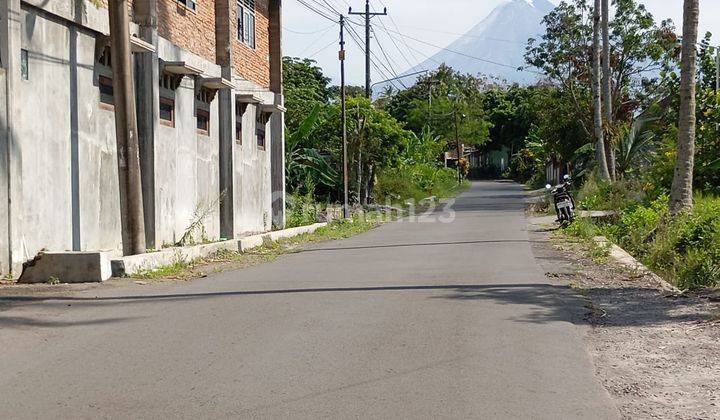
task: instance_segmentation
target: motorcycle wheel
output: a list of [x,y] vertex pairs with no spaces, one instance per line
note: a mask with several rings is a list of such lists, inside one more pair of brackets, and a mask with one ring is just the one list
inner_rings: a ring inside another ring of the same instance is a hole
[[575,217],[574,213],[575,212],[570,209],[566,209],[568,210],[567,213],[568,217],[567,220],[569,223],[573,223]]
[[568,208],[564,208],[562,209],[561,210],[561,215],[560,220],[563,222],[572,222],[572,217],[570,212]]

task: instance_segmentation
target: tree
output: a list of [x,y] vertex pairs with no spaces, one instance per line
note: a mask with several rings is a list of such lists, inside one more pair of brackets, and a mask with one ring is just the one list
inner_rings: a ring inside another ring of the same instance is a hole
[[601,20],[601,0],[595,0],[595,4],[593,10],[593,39],[592,78],[593,110],[594,130],[594,134],[596,145],[596,159],[598,166],[599,177],[603,180],[610,180],[610,176],[606,156],[603,127],[602,103],[601,96],[602,75],[600,67],[601,61],[601,47],[600,42]]
[[603,98],[604,123],[607,128],[605,132],[605,154],[610,178],[614,180],[616,176],[616,164],[615,149],[610,134],[612,130],[610,129],[613,125],[613,105],[612,86],[611,63],[611,52],[609,23],[610,19],[609,8],[609,0],[602,0],[602,35],[603,51],[602,60],[603,76],[602,80],[603,88],[602,92]]
[[283,88],[287,110],[285,121],[290,132],[296,131],[305,119],[317,105],[327,103],[332,93],[328,87],[330,79],[325,76],[313,60],[288,57],[283,57]]
[[[629,124],[643,101],[656,102],[656,98],[648,98],[658,85],[656,77],[664,71],[671,69],[677,56],[676,38],[671,20],[657,24],[645,7],[636,0],[616,0],[613,19],[608,18],[610,60],[605,60],[610,66],[611,79],[605,83],[611,85],[611,94],[606,96],[610,101],[611,108],[605,107],[606,116],[612,116],[613,128],[620,124]],[[544,82],[558,87],[575,110],[572,115],[580,124],[586,143],[594,142],[593,85],[596,80],[593,73],[595,22],[595,11],[586,0],[568,0],[562,2],[543,19],[547,32],[539,39],[530,39],[525,56],[526,63],[543,71],[548,79]]]
[[669,206],[671,213],[676,214],[680,212],[693,210],[693,182],[694,160],[696,125],[696,80],[697,58],[696,45],[698,38],[699,6],[699,0],[684,0],[682,52],[681,65],[680,100],[678,135],[678,151],[671,190]]
[[437,70],[419,79],[414,86],[396,93],[385,103],[385,109],[398,120],[406,123],[405,127],[419,135],[428,127],[448,144],[446,150],[455,150],[455,126],[453,116],[456,112],[465,117],[459,119],[457,128],[460,138],[464,144],[482,145],[487,141],[490,125],[487,120],[483,103],[484,91],[488,87],[483,79],[471,75],[461,74],[442,64]]

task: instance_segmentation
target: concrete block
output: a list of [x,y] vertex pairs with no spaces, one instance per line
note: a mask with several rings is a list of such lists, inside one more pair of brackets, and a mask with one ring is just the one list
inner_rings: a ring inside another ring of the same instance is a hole
[[23,271],[19,280],[20,283],[45,283],[52,279],[64,283],[101,282],[111,278],[111,265],[108,253],[102,252],[42,252],[33,259],[23,265]]

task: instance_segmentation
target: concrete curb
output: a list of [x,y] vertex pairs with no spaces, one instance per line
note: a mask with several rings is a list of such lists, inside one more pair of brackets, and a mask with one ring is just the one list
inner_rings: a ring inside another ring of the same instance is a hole
[[199,258],[206,257],[221,250],[238,251],[238,240],[229,240],[225,241],[191,246],[167,248],[160,251],[147,253],[143,254],[119,257],[111,260],[112,273],[114,277],[127,276],[131,276],[140,272],[150,270],[180,262],[189,262]]
[[319,228],[327,226],[328,223],[324,222],[310,225],[270,232],[263,234],[253,235],[242,238],[238,241],[238,248],[240,252],[244,252],[248,250],[262,246],[265,242],[276,241],[296,236],[307,233],[313,233]]
[[322,227],[327,226],[328,223],[316,223],[316,224],[248,236],[242,238],[207,244],[170,248],[159,251],[139,255],[127,256],[112,259],[111,263],[113,276],[131,276],[143,271],[152,270],[179,262],[190,262],[196,259],[206,257],[223,250],[242,252],[261,246],[265,243],[313,232]]
[[611,258],[621,265],[632,270],[637,271],[650,276],[657,282],[663,291],[676,294],[682,291],[663,279],[637,260],[625,250],[613,243],[603,236],[598,236],[593,238],[593,241],[600,246],[608,246],[610,255]]

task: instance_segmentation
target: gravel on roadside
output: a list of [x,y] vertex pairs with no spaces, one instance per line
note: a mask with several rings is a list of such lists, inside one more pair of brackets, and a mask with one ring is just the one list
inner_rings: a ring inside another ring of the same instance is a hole
[[574,288],[587,299],[586,342],[595,364],[597,376],[614,399],[623,417],[629,419],[645,418],[720,419],[720,306],[716,291],[689,295],[673,296],[661,291],[651,276],[631,272],[606,260],[589,257],[585,245],[566,239],[549,229],[535,227],[530,229],[533,249],[548,277]]

